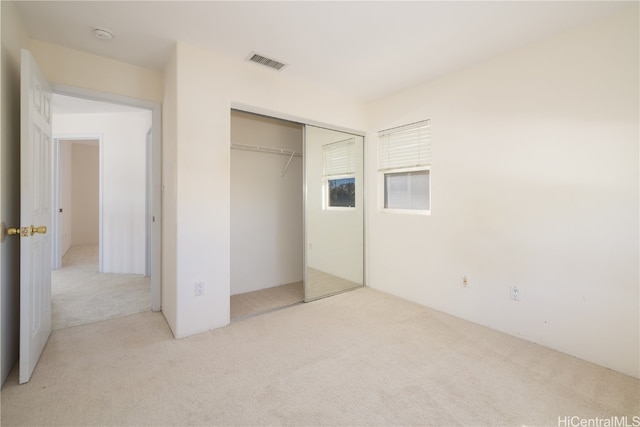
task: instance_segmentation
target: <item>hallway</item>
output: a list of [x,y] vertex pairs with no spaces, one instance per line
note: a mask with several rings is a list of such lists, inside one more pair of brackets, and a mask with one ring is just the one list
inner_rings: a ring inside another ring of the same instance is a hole
[[63,265],[61,269],[52,271],[52,326],[54,330],[125,316],[150,310],[150,277],[132,274],[104,274],[98,273],[98,246],[72,246],[63,258]]

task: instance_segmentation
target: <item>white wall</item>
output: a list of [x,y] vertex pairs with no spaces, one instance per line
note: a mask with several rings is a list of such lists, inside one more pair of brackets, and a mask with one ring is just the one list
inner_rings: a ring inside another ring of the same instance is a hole
[[163,95],[163,77],[162,72],[125,63],[108,58],[83,52],[35,39],[30,39],[29,48],[46,78],[54,83],[89,89],[95,91],[157,102],[161,102]]
[[[286,76],[286,72],[279,73],[245,62],[226,59],[210,52],[181,43],[177,45],[175,60],[165,71],[165,78],[175,78],[175,83],[168,81],[170,98],[164,105],[175,102],[175,109],[171,116],[177,130],[175,138],[165,139],[165,153],[173,151],[175,162],[175,183],[172,176],[165,180],[165,203],[177,206],[175,266],[166,267],[176,271],[175,293],[176,321],[172,327],[175,335],[180,337],[229,324],[230,269],[230,109],[233,104],[244,104],[275,112],[314,120],[348,128],[363,129],[365,125],[363,110],[357,102],[320,87],[306,84]],[[205,295],[194,296],[194,282],[205,282]],[[167,263],[173,262],[172,254],[168,254]],[[203,191],[203,187],[216,190]],[[174,285],[165,283],[165,287]]]
[[[20,162],[20,120],[19,116],[20,106],[20,61],[21,49],[28,46],[29,36],[13,3],[2,1],[0,5],[1,22],[0,115],[0,222],[7,227],[20,227],[20,188],[15,184],[20,182],[19,166]],[[19,344],[19,277],[20,273],[19,248],[19,238],[11,237],[0,243],[0,320],[1,328],[0,351],[0,383],[4,382],[12,367],[18,358]]]
[[[54,114],[53,122],[53,132],[56,137],[76,135],[102,135],[101,147],[102,187],[102,234],[101,239],[102,272],[109,273],[145,274],[146,222],[146,135],[151,125],[151,113],[146,111],[139,112],[98,114]],[[71,216],[75,219],[75,212],[71,212]]]
[[[369,286],[638,377],[639,373],[639,208],[638,4],[618,16],[549,39],[467,70],[379,100],[369,106],[371,122],[368,144],[369,201],[379,198],[375,184],[377,131],[425,119],[432,119],[432,216],[425,216],[378,213],[375,202],[368,205],[369,243]],[[521,302],[509,300],[509,285],[517,285],[521,291]],[[464,289],[460,284],[463,273],[469,276],[470,286]]]
[[[303,192],[302,157],[294,157],[289,164],[286,174],[281,176],[290,156],[231,149],[230,168],[231,254],[230,291],[232,295],[300,281],[303,279]],[[291,150],[302,153],[303,134],[301,125],[240,112],[231,112],[231,143]]]
[[96,144],[76,143],[71,144],[71,209],[69,213],[71,225],[71,245],[99,245],[99,239],[99,156],[99,147],[96,140]]

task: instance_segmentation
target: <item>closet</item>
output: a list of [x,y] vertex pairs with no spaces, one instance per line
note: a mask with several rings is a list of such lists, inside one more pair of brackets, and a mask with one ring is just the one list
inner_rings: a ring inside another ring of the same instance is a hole
[[231,109],[231,229],[231,257],[230,298],[231,320],[235,321],[285,307],[326,297],[364,286],[364,137],[357,132],[347,132],[284,120]]
[[303,280],[304,272],[304,254],[303,149],[303,125],[269,117],[233,110],[231,114],[231,154],[230,158],[231,188],[231,317],[233,321],[302,302],[304,298]]

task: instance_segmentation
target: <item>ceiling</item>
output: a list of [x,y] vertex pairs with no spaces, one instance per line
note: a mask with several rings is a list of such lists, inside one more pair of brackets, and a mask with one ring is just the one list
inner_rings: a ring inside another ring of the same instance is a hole
[[[153,69],[162,69],[177,40],[243,61],[254,52],[288,64],[281,73],[339,91],[363,101],[371,100],[462,69],[530,43],[606,16],[630,6],[629,2],[603,1],[367,1],[88,1],[22,1],[15,2],[31,37]],[[116,37],[109,41],[97,39],[91,32],[96,26],[111,30]],[[278,72],[255,64],[266,72]]]

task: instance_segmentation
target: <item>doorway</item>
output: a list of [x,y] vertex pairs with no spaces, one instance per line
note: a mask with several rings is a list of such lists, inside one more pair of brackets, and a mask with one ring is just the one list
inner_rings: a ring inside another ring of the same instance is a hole
[[71,96],[67,93],[53,93],[54,175],[54,216],[53,220],[52,301],[53,329],[78,325],[160,308],[159,248],[153,247],[160,244],[159,211],[159,141],[154,141],[152,128],[156,125],[153,109],[99,99],[100,94]]

